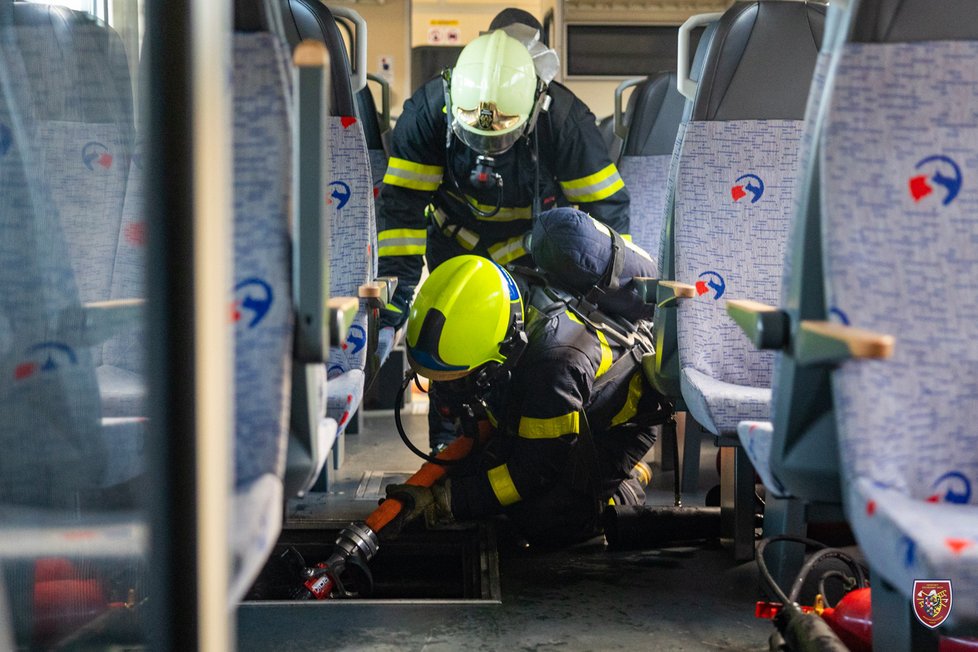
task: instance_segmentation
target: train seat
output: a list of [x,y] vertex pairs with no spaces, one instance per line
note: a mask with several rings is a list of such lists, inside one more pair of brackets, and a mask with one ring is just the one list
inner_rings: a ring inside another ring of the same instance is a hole
[[[122,224],[129,193],[139,195],[138,182],[132,178],[135,165],[133,105],[128,61],[121,39],[112,29],[83,12],[48,5],[18,2],[12,4],[18,39],[31,79],[38,142],[43,143],[41,162],[61,218],[83,303],[141,297],[142,253],[134,242],[141,236],[133,226],[126,231]],[[109,417],[143,416],[144,384],[141,348],[127,344],[140,341],[138,322],[93,351],[102,398],[102,413]]]
[[231,531],[233,576],[230,594],[235,601],[241,598],[259,571],[276,540],[282,524],[285,459],[289,430],[289,390],[292,364],[293,328],[291,241],[292,145],[290,80],[291,60],[288,47],[270,28],[271,7],[255,12],[255,6],[242,0],[236,3],[232,56],[234,196],[234,296],[231,312],[235,336],[235,407],[234,492]]
[[[907,0],[903,2],[857,3],[834,9],[842,22],[820,140],[823,253],[828,303],[844,313],[852,328],[836,327],[824,347],[843,341],[856,358],[853,328],[897,337],[890,360],[844,360],[832,372],[846,515],[878,581],[873,582],[874,649],[912,649],[914,581],[936,578],[951,582],[950,624],[978,631],[978,496],[978,450],[975,427],[978,417],[978,285],[973,243],[978,239],[978,190],[974,183],[978,166],[978,6],[974,2]],[[933,291],[950,283],[951,293]],[[897,597],[887,604],[888,591]]]
[[[659,280],[671,281],[675,279],[674,260],[675,188],[684,134],[692,113],[695,86],[701,74],[720,14],[703,14],[692,17],[690,21],[707,26],[699,41],[689,68],[689,83],[693,85],[693,91],[685,96],[683,111],[672,152],[666,186],[658,251],[649,253],[655,257],[658,264],[657,276]],[[681,391],[679,383],[678,348],[675,331],[676,309],[675,302],[669,300],[669,292],[663,288],[657,291],[657,301],[653,324],[656,352],[654,363],[647,371],[650,382],[661,393],[681,403]]]
[[626,112],[627,126],[618,167],[631,196],[631,234],[634,242],[654,257],[658,257],[672,154],[686,101],[677,89],[675,73],[660,73],[639,84],[630,96]]
[[102,437],[94,350],[101,342],[88,340],[75,321],[62,318],[83,308],[62,223],[52,194],[40,172],[40,153],[22,145],[31,141],[35,130],[32,93],[37,80],[29,74],[16,45],[8,40],[11,29],[0,35],[0,54],[5,83],[0,86],[0,125],[4,125],[0,150],[0,280],[5,290],[0,296],[0,411],[4,416],[4,426],[0,431],[0,499],[1,503],[60,509],[76,506],[78,494],[99,488],[106,469],[106,445]]
[[[323,41],[331,55],[333,95],[328,122],[332,179],[327,190],[328,210],[331,214],[330,271],[330,296],[361,296],[360,308],[344,341],[331,348],[327,369],[327,407],[329,416],[338,422],[338,444],[334,449],[334,467],[339,468],[343,460],[342,436],[362,402],[367,376],[379,368],[378,347],[383,342],[388,354],[394,343],[393,331],[381,335],[378,331],[378,308],[385,303],[390,284],[375,282],[377,262],[377,238],[374,205],[374,184],[363,121],[359,119],[355,93],[351,83],[351,68],[345,42],[329,9],[324,4],[307,0],[282,0],[286,36],[293,46],[304,38]],[[369,297],[382,284],[380,299]]]
[[805,103],[820,42],[824,18],[824,5],[777,1],[738,2],[722,17],[698,87],[692,117],[685,130],[676,182],[675,207],[675,269],[677,282],[685,283],[689,298],[679,302],[677,322],[682,394],[689,411],[696,421],[715,435],[734,435],[741,420],[769,416],[774,354],[754,350],[725,313],[721,299],[747,297],[770,302],[777,300],[795,184]]

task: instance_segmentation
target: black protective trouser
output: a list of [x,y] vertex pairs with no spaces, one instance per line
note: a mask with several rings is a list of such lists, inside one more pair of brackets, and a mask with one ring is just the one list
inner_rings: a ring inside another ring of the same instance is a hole
[[[601,516],[610,499],[617,505],[637,505],[646,502],[643,486],[631,475],[634,467],[652,447],[655,437],[651,426],[640,427],[633,424],[625,424],[607,432],[595,434],[593,448],[579,440],[572,450],[565,477],[559,479],[549,491],[540,496],[522,501],[505,509],[505,513],[525,538],[534,546],[557,547],[584,541],[601,533]],[[594,472],[601,475],[597,482],[589,481]],[[596,453],[597,463],[587,460]]]

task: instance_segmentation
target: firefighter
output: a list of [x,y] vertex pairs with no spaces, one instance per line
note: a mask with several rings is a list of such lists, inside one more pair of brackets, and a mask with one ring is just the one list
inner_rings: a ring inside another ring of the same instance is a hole
[[[430,488],[390,484],[386,493],[405,502],[404,523],[424,514],[429,521],[480,518],[504,512],[531,544],[562,545],[586,539],[598,533],[600,512],[611,500],[620,505],[644,503],[644,491],[638,475],[650,476],[647,465],[639,464],[655,442],[652,427],[666,418],[657,393],[646,384],[639,357],[610,337],[587,324],[588,320],[539,289],[526,286],[521,292],[513,276],[496,263],[483,257],[464,255],[447,260],[428,277],[410,311],[406,338],[409,364],[418,375],[441,381],[442,391],[431,409],[451,418],[489,421],[494,432],[487,445],[464,464],[450,467],[446,480]],[[531,297],[524,324],[523,294]]]
[[564,86],[551,81],[559,68],[556,54],[540,42],[540,25],[529,13],[507,8],[492,22],[491,31],[466,45],[453,68],[425,84],[406,103],[393,131],[390,161],[378,199],[379,275],[399,277],[398,288],[381,317],[382,325],[400,327],[404,323],[425,256],[430,271],[452,256],[469,253],[487,256],[502,265],[529,262],[524,239],[535,213],[554,206],[575,204],[620,233],[629,233],[629,195],[587,107]]

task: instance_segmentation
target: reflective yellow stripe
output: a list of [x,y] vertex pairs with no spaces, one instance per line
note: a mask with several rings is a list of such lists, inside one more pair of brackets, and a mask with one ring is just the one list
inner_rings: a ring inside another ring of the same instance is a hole
[[387,184],[418,190],[429,191],[437,190],[441,183],[443,172],[443,167],[439,166],[421,164],[391,156],[383,181]]
[[435,207],[431,214],[435,223],[446,237],[454,237],[460,246],[469,251],[473,250],[479,241],[480,236],[474,232],[464,227],[455,228],[453,225],[446,226],[448,221],[448,217],[442,209]]
[[[596,373],[595,378],[599,377],[606,373],[613,363],[613,355],[609,344],[604,333],[599,330],[594,329],[597,335],[599,341],[601,352],[601,357],[598,369]],[[567,309],[566,314],[570,320],[583,326],[586,325],[572,312]]]
[[427,234],[425,229],[392,229],[379,232],[378,237],[378,256],[424,255],[426,250],[426,240]]
[[556,438],[568,434],[577,434],[579,430],[579,413],[575,411],[558,417],[544,418],[521,417],[518,429],[519,436],[530,439],[539,439]]
[[636,415],[638,411],[638,404],[643,393],[642,372],[638,371],[633,376],[629,383],[627,399],[623,407],[613,418],[611,422],[611,426],[616,426],[626,422]]
[[626,242],[631,243],[632,243],[632,236],[629,234],[621,234],[621,236]]
[[624,187],[624,183],[614,163],[591,175],[581,178],[568,181],[561,181],[560,183],[566,197],[569,201],[577,203],[598,201],[612,195]]
[[601,354],[601,359],[596,373],[595,378],[601,377],[612,366],[613,358],[612,352],[609,344],[603,332],[597,329],[596,333],[600,344]]
[[[499,222],[509,222],[519,220],[528,220],[532,219],[532,206],[528,206],[500,207],[496,214],[490,217],[485,217],[480,215],[476,215],[476,219],[480,221]],[[463,203],[467,202],[481,211],[489,213],[496,210],[496,206],[483,204],[479,202],[473,197],[469,195],[462,197],[455,193],[447,193],[452,197],[458,201]]]
[[524,236],[517,236],[488,247],[488,251],[491,257],[500,265],[505,265],[527,254],[524,244]]
[[490,469],[487,473],[488,479],[497,499],[502,506],[507,506],[513,504],[522,500],[516,488],[506,464],[505,463],[497,467]]

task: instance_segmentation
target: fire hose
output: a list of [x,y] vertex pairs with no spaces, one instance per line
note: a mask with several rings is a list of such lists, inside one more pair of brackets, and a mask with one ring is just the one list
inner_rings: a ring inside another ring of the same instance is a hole
[[[303,582],[291,597],[303,600],[321,600],[331,598],[355,598],[369,593],[373,582],[367,563],[379,552],[382,539],[395,536],[404,523],[397,520],[405,506],[402,500],[395,496],[386,498],[363,522],[352,522],[338,534],[332,554],[324,561],[303,569]],[[445,476],[448,466],[459,463],[469,456],[475,446],[487,441],[493,429],[487,420],[476,420],[472,409],[465,409],[468,418],[461,419],[463,434],[436,455],[419,454],[427,461],[403,484],[430,488]],[[395,421],[403,439],[407,441],[400,418],[399,410],[395,410]],[[397,405],[413,377],[410,373],[402,384]],[[350,573],[359,577],[351,582]],[[412,450],[418,453],[414,446],[407,442]]]

